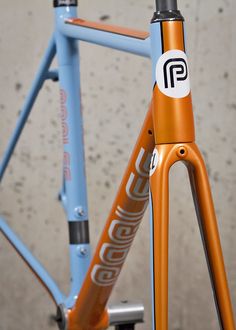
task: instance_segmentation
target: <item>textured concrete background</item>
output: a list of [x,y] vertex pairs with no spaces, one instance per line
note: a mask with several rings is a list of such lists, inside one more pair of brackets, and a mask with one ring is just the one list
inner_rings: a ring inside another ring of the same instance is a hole
[[[179,0],[179,5],[187,21],[187,47],[190,58],[194,107],[198,142],[206,160],[211,181],[234,308],[236,308],[236,228],[235,224],[236,188],[236,132],[235,128],[236,112],[236,23],[235,18],[236,0]],[[115,194],[122,174],[144,117],[151,94],[151,69],[149,60],[103,48],[81,43],[82,84],[88,184],[92,242],[94,248]],[[55,278],[63,290],[68,293],[69,274],[68,270],[67,227],[62,210],[56,199],[60,185],[61,171],[61,135],[59,118],[58,89],[57,84],[47,83],[34,110],[20,141],[0,189],[0,212]],[[208,276],[186,173],[182,166],[176,166],[171,173],[170,306],[170,329],[177,330],[214,329],[218,328]],[[3,151],[16,121],[19,111],[52,29],[53,14],[50,1],[34,0],[0,1],[2,13],[0,23],[0,118],[0,155]],[[37,329],[57,329],[49,318],[55,309],[48,296],[2,236],[0,242],[0,330]],[[137,328],[151,330],[149,275],[149,227],[147,214],[143,222],[111,300],[130,299],[142,299],[146,308],[146,324]],[[153,0],[80,0],[80,15],[91,20],[100,20],[105,18],[107,22],[146,30],[153,11]]]

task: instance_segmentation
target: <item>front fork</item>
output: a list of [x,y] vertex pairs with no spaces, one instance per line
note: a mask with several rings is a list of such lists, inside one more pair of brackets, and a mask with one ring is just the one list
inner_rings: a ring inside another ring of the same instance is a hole
[[235,329],[232,309],[220,241],[214,208],[205,164],[199,151],[195,143],[187,143],[183,144],[178,144],[158,145],[154,151],[153,169],[151,170],[150,183],[151,206],[152,212],[153,246],[153,279],[154,325],[153,330],[168,330],[168,243],[169,211],[169,202],[168,179],[170,167],[176,162],[181,161],[185,164],[188,170],[197,215],[212,284],[221,329],[231,330]]
[[168,259],[169,195],[169,170],[174,163],[181,161],[187,166],[197,215],[210,274],[221,329],[228,330],[235,330],[232,308],[224,264],[217,224],[206,168],[201,155],[195,143],[194,125],[189,76],[189,69],[185,49],[183,19],[179,11],[156,12],[151,25],[152,60],[153,64],[153,104],[152,113],[154,129],[155,144],[150,171],[150,197],[152,237],[153,268],[152,272],[153,294],[153,330],[168,330]]

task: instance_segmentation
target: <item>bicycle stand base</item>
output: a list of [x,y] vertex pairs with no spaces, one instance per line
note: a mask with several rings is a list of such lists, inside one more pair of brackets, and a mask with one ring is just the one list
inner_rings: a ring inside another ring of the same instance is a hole
[[137,323],[143,323],[144,321],[144,307],[142,304],[138,303],[130,303],[127,301],[125,301],[118,304],[109,306],[108,308],[108,312],[110,321],[110,325],[114,326],[116,330],[134,330]]
[[[135,330],[135,324],[144,322],[144,306],[139,303],[129,303],[128,301],[124,301],[120,303],[115,305],[109,305],[108,310],[109,320],[110,326],[114,326],[115,330]],[[57,311],[56,315],[53,319],[57,324],[60,330],[67,330],[67,321],[68,311],[65,306],[62,304],[57,307]]]

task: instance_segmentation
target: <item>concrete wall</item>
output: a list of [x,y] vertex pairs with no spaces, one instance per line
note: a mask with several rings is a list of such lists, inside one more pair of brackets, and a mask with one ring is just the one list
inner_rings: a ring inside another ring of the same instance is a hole
[[[235,128],[236,112],[236,23],[235,19],[236,5],[235,0],[179,0],[179,5],[186,19],[187,33],[187,47],[190,59],[194,107],[198,142],[207,163],[215,202],[229,282],[234,306],[236,309],[236,221],[235,217],[236,195],[236,132]],[[149,60],[81,43],[82,86],[88,183],[92,244],[94,248],[108,212],[146,111],[151,94],[151,69]],[[58,89],[56,84],[47,83],[34,110],[20,141],[0,189],[0,212],[55,278],[64,290],[68,291],[69,273],[67,242],[67,227],[61,207],[56,200],[61,178],[61,134],[59,118]],[[217,323],[208,276],[186,173],[182,166],[176,166],[171,173],[170,265],[170,329],[177,330],[217,329]],[[0,154],[4,150],[8,138],[15,124],[19,111],[52,29],[53,14],[50,1],[35,0],[1,1],[0,40],[0,137]],[[0,330],[37,329],[57,329],[50,319],[55,309],[47,294],[2,236],[0,242]],[[147,215],[143,222],[111,300],[130,299],[142,299],[146,308],[146,324],[137,328],[151,330],[149,275],[149,224]],[[100,20],[105,14],[106,22],[146,30],[154,9],[152,0],[88,0],[80,0],[80,15],[91,20]]]

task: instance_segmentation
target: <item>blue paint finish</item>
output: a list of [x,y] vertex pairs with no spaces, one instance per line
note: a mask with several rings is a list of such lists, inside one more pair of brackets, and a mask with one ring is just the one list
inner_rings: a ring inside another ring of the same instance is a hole
[[152,77],[153,85],[155,84],[156,78],[156,72],[155,74],[156,69],[156,65],[158,60],[162,54],[162,50],[161,31],[161,26],[159,22],[155,23],[152,23],[150,28],[151,34],[151,51],[152,69]]
[[[83,143],[83,127],[81,109],[80,81],[79,58],[79,54],[77,42],[74,40],[66,38],[58,32],[56,34],[56,38],[58,61],[59,67],[58,65],[61,93],[61,99],[63,99],[61,106],[64,118],[63,122],[64,130],[64,174],[65,172],[64,178],[63,191],[66,195],[66,203],[67,217],[69,221],[88,220],[87,193],[85,171],[85,163]],[[67,13],[66,8],[68,7],[60,7],[55,10],[57,15],[61,16],[63,12]],[[78,216],[75,211],[77,207],[82,207],[84,215]],[[76,10],[74,6],[71,11],[75,13]]]
[[[81,108],[80,79],[79,56],[78,42],[61,34],[58,29],[55,35],[56,40],[59,78],[60,84],[62,123],[64,130],[63,136],[64,152],[64,174],[61,194],[61,198],[67,217],[67,221],[81,221],[88,220],[88,209],[84,151],[83,134],[83,126]],[[90,246],[86,245],[87,253],[81,257],[78,251],[85,245],[70,245],[71,290],[70,294],[66,301],[66,307],[72,307],[79,292],[90,263]],[[76,7],[59,7],[55,9],[56,30],[58,26],[58,22],[68,17],[77,17]],[[77,211],[82,209],[82,213]]]
[[62,205],[65,212],[66,214],[67,212],[67,197],[63,190],[60,192],[60,200]]
[[59,304],[63,303],[65,299],[65,296],[63,295],[54,281],[38,260],[36,259],[28,249],[16,235],[13,231],[7,224],[4,220],[0,218],[0,229],[6,237],[11,243],[19,253],[29,265],[42,281],[48,289],[52,295],[56,303]]
[[16,127],[10,139],[9,143],[2,160],[0,164],[0,182],[3,177],[4,173],[12,155],[15,147],[30,113],[34,103],[41,88],[46,78],[47,78],[48,70],[55,55],[56,51],[54,37],[52,37],[49,43],[49,45],[45,53],[38,71],[29,93],[22,108]]
[[69,296],[67,298],[64,303],[67,308],[71,308],[74,304],[77,297],[86,274],[90,263],[90,259],[91,255],[90,246],[89,244],[83,244],[79,245],[70,245],[70,253],[71,275],[71,287]]
[[52,70],[48,71],[48,72],[45,79],[57,80],[59,79],[58,75],[58,71],[59,70],[56,69]]
[[[64,15],[58,15],[58,28],[61,34],[68,37],[107,47],[131,53],[145,57],[150,57],[150,38],[143,40],[138,39],[124,36],[108,32],[92,29],[84,27],[64,23]],[[74,15],[69,16],[74,9],[73,7],[67,11],[68,17],[78,17]],[[61,11],[61,8],[58,8],[58,11]]]
[[[151,57],[153,65],[153,82],[155,82],[155,69],[156,63],[162,52],[159,23],[151,24],[151,37],[145,40],[141,40],[110,33],[67,24],[63,21],[67,18],[77,17],[76,7],[59,7],[55,9],[55,34],[50,42],[28,96],[23,107],[14,132],[0,166],[0,181],[2,178],[5,170],[29,115],[32,107],[43,84],[46,79],[56,79],[59,77],[61,90],[65,91],[61,95],[64,100],[62,107],[64,118],[63,122],[64,128],[64,168],[63,183],[61,193],[61,201],[66,213],[68,221],[81,221],[88,220],[88,210],[84,152],[83,141],[83,130],[81,108],[79,54],[77,39],[146,57]],[[4,220],[0,218],[0,229],[16,249],[38,276],[49,290],[57,304],[64,304],[68,308],[72,307],[79,292],[88,269],[91,257],[90,244],[74,245],[70,245],[71,290],[69,296],[65,297],[60,291],[57,285],[39,262],[9,227]],[[58,59],[58,70],[48,70],[57,51]],[[151,242],[152,240],[152,207],[150,214],[151,224]],[[79,214],[76,210],[82,208],[83,212]],[[151,248],[151,259],[153,257]],[[152,273],[152,283],[153,281],[153,271]]]

